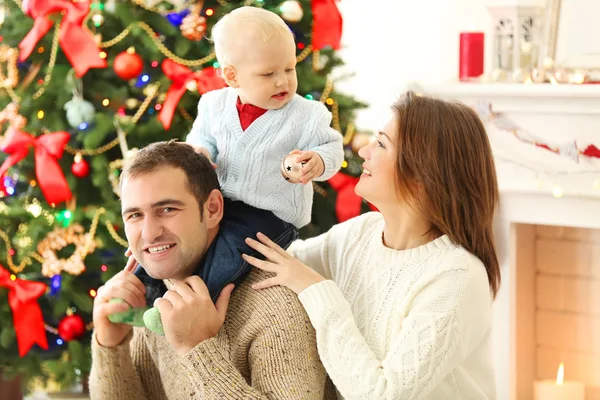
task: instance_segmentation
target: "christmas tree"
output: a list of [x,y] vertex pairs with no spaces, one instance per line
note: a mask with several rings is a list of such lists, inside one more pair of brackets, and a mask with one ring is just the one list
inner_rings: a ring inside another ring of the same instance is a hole
[[92,301],[98,287],[122,268],[126,261],[123,254],[127,246],[121,220],[117,181],[121,169],[134,152],[148,143],[176,138],[184,140],[191,127],[200,95],[225,85],[215,72],[218,67],[207,33],[223,14],[243,5],[262,7],[280,14],[295,34],[297,44],[299,95],[326,103],[333,115],[333,127],[342,133],[348,152],[341,173],[329,182],[316,185],[313,222],[301,232],[304,237],[323,232],[339,220],[366,210],[364,203],[352,193],[361,162],[355,153],[358,144],[352,123],[354,111],[364,105],[352,97],[337,92],[330,73],[342,62],[337,55],[342,21],[334,0],[248,0],[244,1],[224,0],[191,3],[184,0],[161,1],[151,0],[84,0],[72,1],[46,0],[0,0],[0,138],[1,142],[0,167],[0,370],[4,375],[19,374],[27,381],[32,377],[49,378],[68,387],[85,377],[90,367],[90,343]]

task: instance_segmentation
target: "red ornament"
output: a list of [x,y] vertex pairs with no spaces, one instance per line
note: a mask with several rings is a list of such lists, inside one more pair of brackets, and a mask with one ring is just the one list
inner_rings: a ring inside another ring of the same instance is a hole
[[121,79],[126,80],[134,79],[142,73],[144,65],[141,57],[135,52],[126,51],[117,55],[114,60],[113,64],[113,68],[115,72]]
[[84,178],[88,176],[90,169],[89,164],[82,158],[78,160],[77,160],[73,163],[71,168],[73,175],[74,175],[79,178]]
[[77,339],[85,333],[86,329],[85,324],[83,320],[79,315],[74,314],[70,316],[67,316],[60,321],[58,327],[58,333],[61,338],[66,341],[69,341]]

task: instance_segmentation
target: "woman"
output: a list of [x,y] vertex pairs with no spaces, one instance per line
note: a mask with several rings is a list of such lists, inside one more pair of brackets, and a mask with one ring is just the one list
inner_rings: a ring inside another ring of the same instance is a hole
[[493,241],[492,222],[498,199],[497,181],[491,149],[484,127],[476,114],[467,106],[416,95],[408,91],[393,107],[393,116],[375,140],[358,152],[365,161],[356,193],[375,205],[380,212],[365,214],[335,226],[321,236],[293,243],[288,254],[263,235],[258,236],[260,242],[248,238],[247,243],[267,257],[267,262],[244,255],[245,259],[257,268],[276,273],[274,277],[255,285],[255,290],[283,284],[297,293],[316,330],[319,355],[340,395],[347,399],[495,399],[495,384],[491,355],[491,304],[500,284],[500,272]]

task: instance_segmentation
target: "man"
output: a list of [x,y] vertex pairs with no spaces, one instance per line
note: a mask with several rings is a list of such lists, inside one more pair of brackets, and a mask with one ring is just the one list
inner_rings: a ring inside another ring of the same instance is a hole
[[[100,288],[94,301],[92,351],[93,360],[90,378],[91,399],[113,400],[126,399],[322,399],[326,390],[326,375],[317,353],[314,331],[300,303],[292,292],[280,287],[262,291],[253,290],[250,285],[269,277],[263,272],[254,268],[238,285],[234,293],[232,284],[225,286],[214,304],[207,287],[197,274],[199,265],[219,238],[219,225],[224,222],[224,203],[215,173],[207,158],[198,154],[188,145],[172,141],[152,144],[140,151],[122,174],[121,189],[122,212],[126,234],[132,252],[149,276],[159,281],[164,281],[170,289],[153,303],[161,314],[165,335],[159,336],[144,328],[109,322],[108,315],[126,310],[129,305],[143,308],[146,304],[146,288],[129,265]],[[113,298],[123,299],[126,303],[110,302]]]

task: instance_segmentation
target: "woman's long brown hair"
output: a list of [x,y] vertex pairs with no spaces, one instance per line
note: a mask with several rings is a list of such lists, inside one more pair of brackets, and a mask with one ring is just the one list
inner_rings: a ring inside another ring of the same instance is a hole
[[477,114],[470,108],[458,102],[449,102],[425,96],[419,96],[412,92],[406,92],[392,107],[398,119],[396,179],[400,195],[405,199],[430,221],[434,231],[447,235],[454,243],[458,244],[479,258],[485,266],[491,291],[495,298],[500,284],[500,271],[493,238],[493,219],[499,197],[495,167],[490,144],[484,126]]

